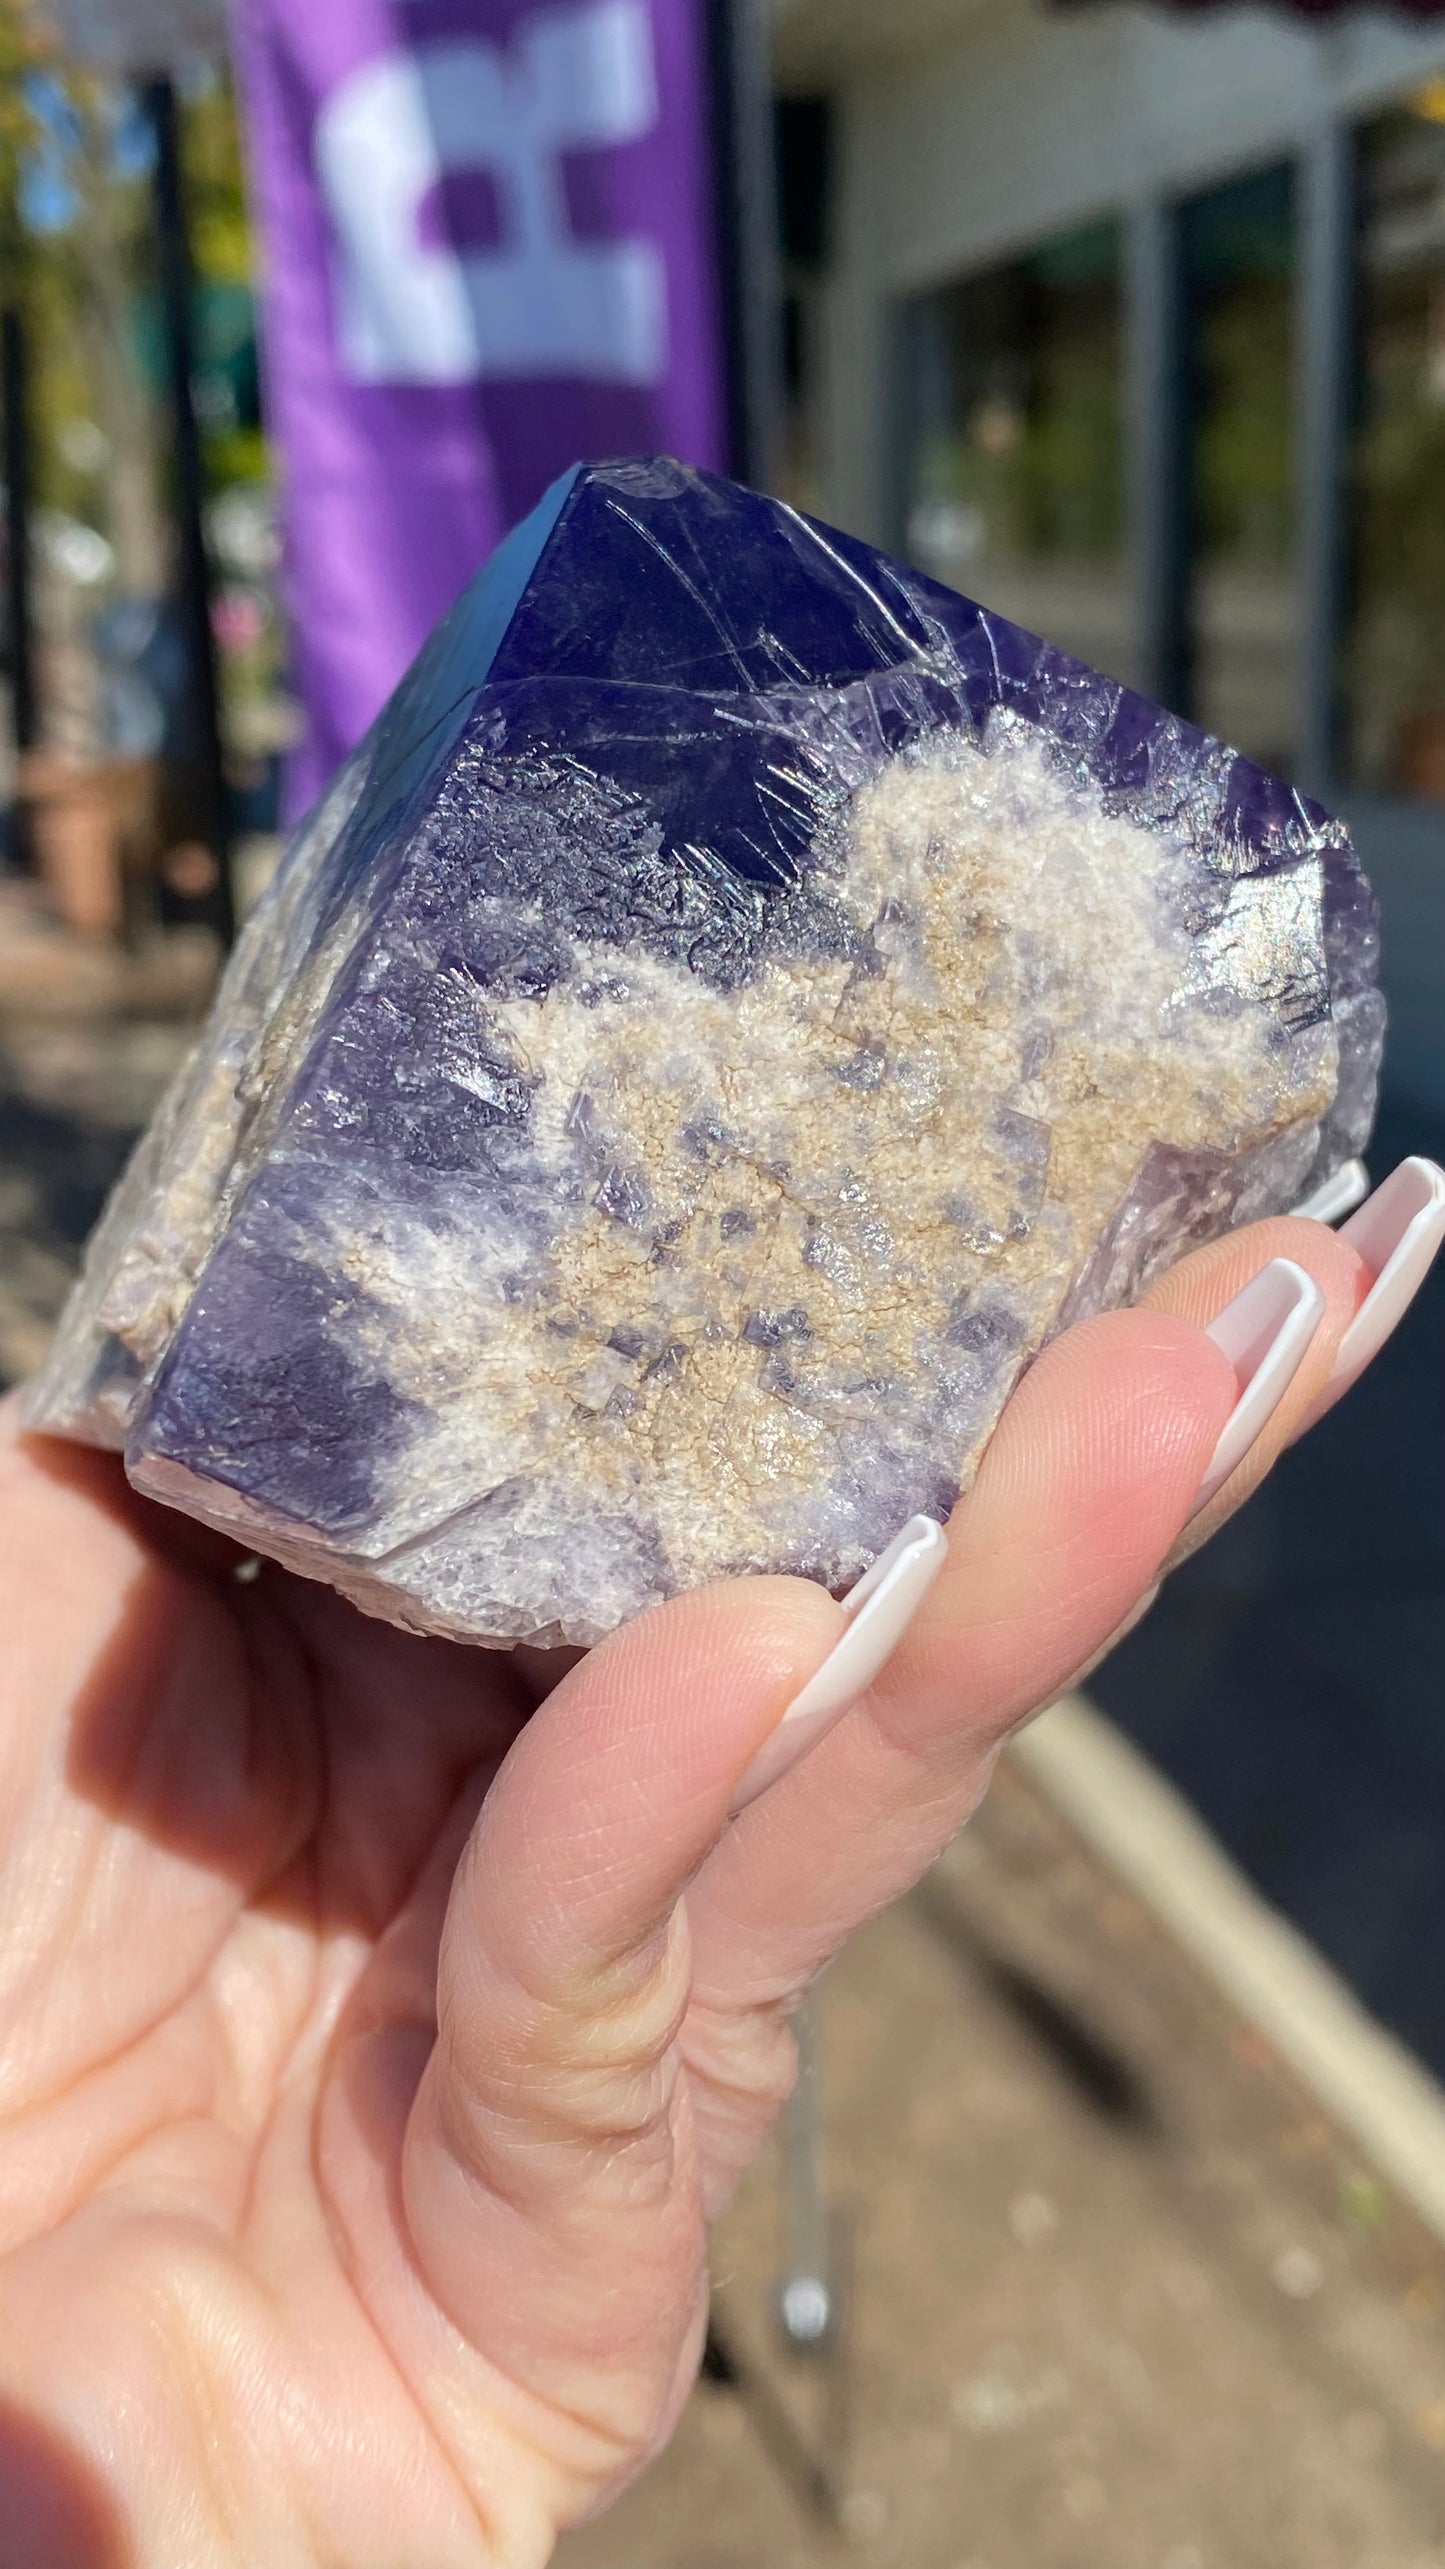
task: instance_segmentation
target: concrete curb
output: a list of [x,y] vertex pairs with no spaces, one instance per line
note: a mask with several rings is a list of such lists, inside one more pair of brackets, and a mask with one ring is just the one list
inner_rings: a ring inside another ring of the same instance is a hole
[[1445,2242],[1445,2093],[1411,2054],[1377,2024],[1309,1942],[1260,1897],[1181,1796],[1105,1717],[1080,1695],[1064,1699],[1015,1739],[1009,1753],[1034,1783],[1194,1958],[1226,1996],[1268,2039],[1341,2128],[1347,2130],[1438,2237]]

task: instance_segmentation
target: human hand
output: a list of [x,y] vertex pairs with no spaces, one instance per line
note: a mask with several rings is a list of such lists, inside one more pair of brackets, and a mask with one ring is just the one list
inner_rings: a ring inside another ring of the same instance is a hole
[[[1186,1260],[1139,1309],[1086,1324],[1050,1346],[1024,1379],[950,1528],[947,1562],[893,1654],[827,1732],[777,1723],[846,1633],[859,1685],[891,1635],[802,1581],[755,1579],[677,1599],[569,1667],[406,1638],[271,1565],[243,1580],[232,1547],[132,1495],[111,1459],[7,1432],[0,1473],[0,2520],[6,2569],[534,2569],[563,2525],[600,2506],[663,2442],[690,2386],[705,2326],[705,2227],[761,2144],[792,2080],[791,2008],[857,1924],[910,1886],[976,1805],[1006,1734],[1077,1675],[1150,1591],[1170,1553],[1225,1515],[1332,1396],[1402,1308],[1445,1228],[1445,1188],[1418,1178],[1382,1191],[1342,1238],[1304,1221],[1258,1225]],[[1323,1300],[1317,1324],[1255,1443],[1201,1517],[1194,1514],[1242,1377],[1201,1326],[1272,1259],[1309,1271]],[[758,1754],[795,1759],[733,1822],[727,1817]],[[1410,1240],[1374,1287],[1408,1216]]]

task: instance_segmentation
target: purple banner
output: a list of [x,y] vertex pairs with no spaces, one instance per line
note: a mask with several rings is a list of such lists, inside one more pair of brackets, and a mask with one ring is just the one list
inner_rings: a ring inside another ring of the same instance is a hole
[[511,524],[577,458],[662,449],[699,464],[725,464],[724,397],[702,0],[235,0],[235,35],[264,258],[263,312],[269,421],[284,479],[293,660],[309,728],[288,782],[291,809],[302,810],[372,719],[433,624]]

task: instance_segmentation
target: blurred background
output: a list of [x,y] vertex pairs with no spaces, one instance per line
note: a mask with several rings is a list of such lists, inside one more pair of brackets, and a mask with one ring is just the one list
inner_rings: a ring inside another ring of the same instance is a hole
[[[38,1357],[105,1189],[177,1060],[283,840],[467,575],[572,455],[659,447],[735,471],[880,544],[1203,723],[1347,814],[1382,898],[1391,1034],[1374,1168],[1445,1147],[1445,0],[1390,11],[994,0],[235,0],[0,0],[0,375],[4,661],[0,730],[0,1375],[18,1380]],[[710,2364],[672,2452],[607,2521],[568,2543],[575,2569],[777,2569],[845,2554],[923,2569],[1445,2569],[1445,1279],[1437,1279],[1367,1383],[1171,1589],[1089,1689],[1026,1735],[986,1811],[911,1903],[866,1934],[823,1992],[809,2073],[783,2144],[722,2233]]]

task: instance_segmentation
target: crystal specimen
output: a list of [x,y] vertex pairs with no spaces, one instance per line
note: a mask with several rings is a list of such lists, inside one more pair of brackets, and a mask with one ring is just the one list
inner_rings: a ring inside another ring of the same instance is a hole
[[1187,1245],[1296,1200],[1365,1140],[1381,1041],[1373,903],[1341,826],[1249,762],[977,606],[782,505],[666,461],[629,461],[570,473],[463,596],[303,831],[238,946],[204,1037],[109,1207],[29,1414],[47,1429],[122,1446],[133,1481],[404,1624],[491,1640],[592,1641],[640,1607],[710,1577],[768,1568],[846,1585],[914,1510],[947,1512],[1025,1363],[1061,1324],[1125,1300]]

